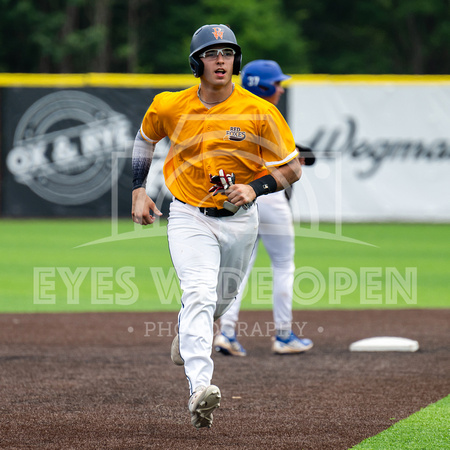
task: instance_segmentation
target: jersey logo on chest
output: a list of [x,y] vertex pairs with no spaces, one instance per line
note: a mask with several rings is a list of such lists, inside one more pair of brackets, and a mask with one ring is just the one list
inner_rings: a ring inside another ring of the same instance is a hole
[[239,141],[243,141],[246,137],[246,133],[245,131],[241,131],[240,127],[233,127],[233,126],[229,128],[231,129],[226,131],[226,134],[223,139],[226,140]]

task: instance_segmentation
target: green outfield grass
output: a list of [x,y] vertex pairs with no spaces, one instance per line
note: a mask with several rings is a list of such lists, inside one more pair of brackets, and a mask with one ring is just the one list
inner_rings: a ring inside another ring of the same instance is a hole
[[367,439],[352,448],[356,450],[419,450],[428,449],[433,450],[450,448],[450,435],[449,431],[450,417],[450,396],[449,396],[425,408],[405,419],[398,422],[388,429],[381,433],[373,437]]
[[[134,225],[130,220],[120,219],[113,229],[110,219],[74,220],[0,220],[0,308],[0,312],[125,311],[175,311],[179,309],[180,291],[168,250],[165,221],[145,229]],[[294,309],[434,308],[450,307],[448,279],[450,271],[450,225],[388,224],[344,224],[338,234],[333,224],[322,224],[318,226],[296,226],[296,275],[294,301]],[[270,276],[270,261],[262,245],[243,302],[244,309],[271,309]],[[350,281],[351,287],[333,287],[333,271],[340,273],[341,281]]]

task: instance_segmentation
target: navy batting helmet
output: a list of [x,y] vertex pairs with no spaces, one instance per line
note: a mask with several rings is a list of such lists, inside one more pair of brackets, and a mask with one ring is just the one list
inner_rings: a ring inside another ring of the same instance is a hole
[[241,49],[232,30],[228,26],[221,24],[213,24],[211,25],[205,25],[198,29],[194,34],[191,41],[189,60],[191,69],[195,77],[199,77],[203,74],[204,66],[198,55],[209,47],[219,44],[226,44],[236,51],[233,67],[233,75],[239,75],[240,71],[242,56]]
[[273,95],[276,89],[274,83],[277,82],[289,79],[291,77],[283,73],[279,65],[275,61],[267,60],[255,60],[245,65],[241,75],[243,87],[258,96],[269,97]]

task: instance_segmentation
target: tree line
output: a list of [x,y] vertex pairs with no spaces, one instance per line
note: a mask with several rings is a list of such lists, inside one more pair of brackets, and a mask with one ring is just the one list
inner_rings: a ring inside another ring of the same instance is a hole
[[243,50],[243,63],[256,59],[275,59],[287,73],[369,74],[448,74],[450,70],[450,0],[319,0],[190,0],[39,0],[0,0],[0,71],[16,73],[76,73],[99,72],[134,73],[189,73],[188,57],[190,40],[195,30],[205,23],[226,23],[233,29]]

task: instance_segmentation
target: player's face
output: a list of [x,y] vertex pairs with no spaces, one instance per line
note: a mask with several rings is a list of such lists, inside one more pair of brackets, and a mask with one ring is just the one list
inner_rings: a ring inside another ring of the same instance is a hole
[[275,89],[275,93],[271,95],[273,96],[268,97],[264,97],[265,99],[275,105],[277,105],[279,102],[280,98],[285,92],[284,88],[281,86],[281,82],[276,82],[274,83]]
[[[216,54],[206,57],[202,57],[201,59],[204,65],[204,72],[202,76],[202,81],[210,83],[216,86],[224,86],[231,83],[234,60],[234,55],[231,55],[231,52],[225,50],[221,53],[211,52]],[[217,45],[208,49],[208,50],[221,49],[230,49],[224,44],[220,45]]]

